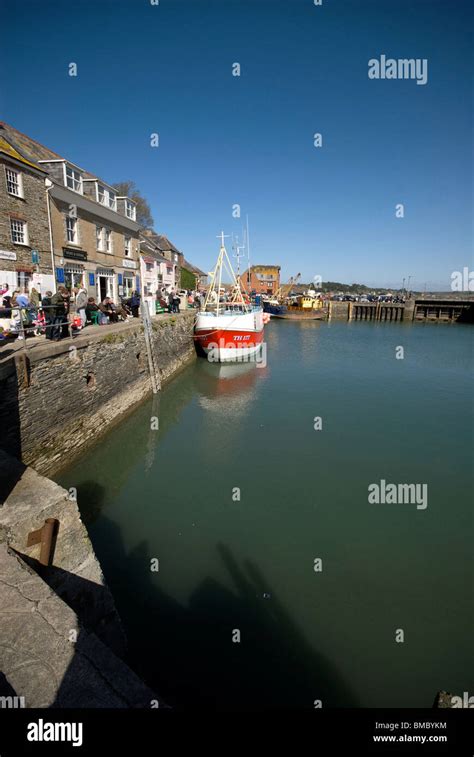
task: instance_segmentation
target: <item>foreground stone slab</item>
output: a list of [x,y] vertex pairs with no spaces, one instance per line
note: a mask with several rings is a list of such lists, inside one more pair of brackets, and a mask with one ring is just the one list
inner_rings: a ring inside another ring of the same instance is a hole
[[[106,584],[103,574],[84,525],[76,502],[70,499],[66,490],[0,450],[0,538],[22,555],[24,560],[39,572],[44,580],[78,615],[82,625],[92,631],[120,657],[126,652],[126,638],[111,593]],[[59,519],[59,528],[52,567],[46,569],[39,565],[40,545],[27,546],[28,533],[42,527],[47,518]]]
[[60,707],[78,707],[147,708],[157,706],[157,697],[119,658],[93,634],[80,625],[76,615],[25,562],[3,543],[0,547],[0,667],[12,696],[21,697],[25,707],[31,708]]

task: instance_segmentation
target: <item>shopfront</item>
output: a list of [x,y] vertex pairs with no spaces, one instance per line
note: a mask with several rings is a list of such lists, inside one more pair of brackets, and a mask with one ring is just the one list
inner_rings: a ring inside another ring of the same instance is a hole
[[78,250],[71,248],[63,248],[64,267],[63,282],[67,289],[71,290],[72,288],[86,287],[85,276],[85,267],[83,263],[87,261],[87,252],[82,250]]
[[136,261],[128,259],[123,259],[122,264],[124,269],[123,274],[122,282],[123,292],[123,298],[127,299],[131,297],[133,292],[138,288],[135,284],[135,279]]

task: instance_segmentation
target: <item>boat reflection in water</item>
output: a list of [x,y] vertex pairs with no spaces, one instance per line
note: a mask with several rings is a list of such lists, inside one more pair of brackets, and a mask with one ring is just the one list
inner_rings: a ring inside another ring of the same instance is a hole
[[257,381],[259,377],[264,378],[267,368],[259,365],[254,362],[242,363],[214,363],[203,360],[199,362],[194,377],[196,387],[199,393],[199,405],[212,413],[228,416],[236,416],[241,413],[246,414],[249,409],[249,404],[257,398]]

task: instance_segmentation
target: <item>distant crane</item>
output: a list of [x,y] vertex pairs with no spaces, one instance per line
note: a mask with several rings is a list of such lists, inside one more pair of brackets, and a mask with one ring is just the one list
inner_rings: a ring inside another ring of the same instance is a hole
[[293,286],[297,284],[301,278],[301,273],[298,273],[295,277],[291,277],[289,281],[286,285],[282,286],[277,290],[275,297],[282,300],[286,298],[291,290]]

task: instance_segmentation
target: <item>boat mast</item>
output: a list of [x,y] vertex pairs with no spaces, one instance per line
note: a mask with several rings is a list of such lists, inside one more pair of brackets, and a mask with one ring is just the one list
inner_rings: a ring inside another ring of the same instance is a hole
[[[217,316],[219,313],[219,298],[222,281],[222,271],[223,265],[227,266],[236,294],[233,301],[235,301],[239,294],[245,310],[249,310],[247,306],[243,301],[240,282],[236,277],[230,260],[225,247],[224,240],[226,236],[223,231],[218,237],[221,241],[220,251],[214,271],[211,273],[212,281],[207,294],[204,305],[204,309],[206,309],[211,297],[211,292],[215,291],[217,296],[216,311]],[[216,290],[216,281],[217,283],[217,293]]]
[[219,281],[217,291],[217,304],[216,315],[219,315],[220,294],[222,278],[222,269],[223,257],[226,252],[225,247],[224,240],[225,236],[222,230],[220,236],[221,240],[221,244],[219,256],[218,260],[219,272]]
[[236,251],[234,256],[237,261],[237,276],[236,278],[239,285],[238,290],[236,288],[234,293],[233,300],[234,302],[238,299],[239,293],[242,300],[241,288],[240,259],[242,255],[241,251],[245,249],[245,246],[238,244],[238,236],[235,239],[235,243],[232,248]]
[[247,257],[248,262],[247,275],[247,281],[248,289],[250,289],[251,278],[250,267],[250,248],[249,233],[249,229],[248,214],[246,214],[246,235]]

